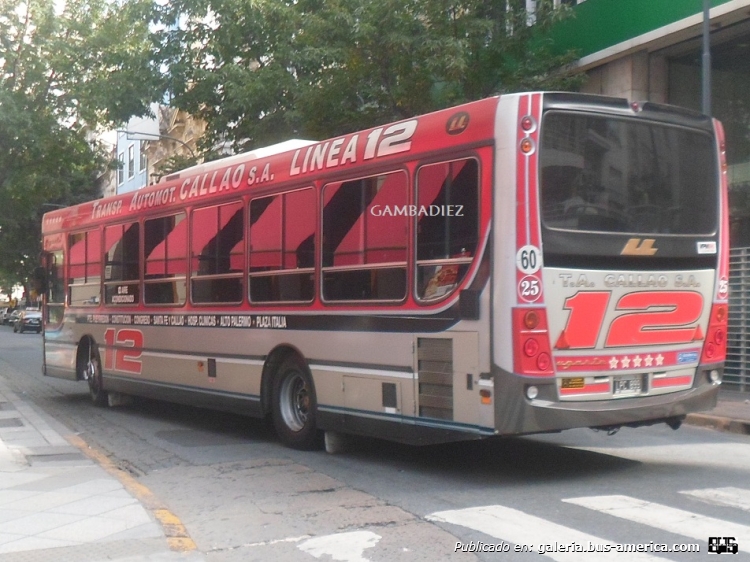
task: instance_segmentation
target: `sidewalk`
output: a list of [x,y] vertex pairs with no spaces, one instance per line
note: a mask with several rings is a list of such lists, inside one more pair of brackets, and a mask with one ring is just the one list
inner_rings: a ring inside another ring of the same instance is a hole
[[83,443],[74,436],[63,437],[67,432],[58,422],[35,409],[10,391],[0,377],[0,562],[97,562],[101,561],[132,562],[201,562],[206,559],[197,551],[172,550],[167,536],[155,510],[144,507],[143,498],[136,498],[119,479],[92,460],[73,444]]
[[750,435],[750,392],[742,392],[722,387],[717,405],[713,410],[688,415],[685,421],[687,424],[706,427],[727,432]]

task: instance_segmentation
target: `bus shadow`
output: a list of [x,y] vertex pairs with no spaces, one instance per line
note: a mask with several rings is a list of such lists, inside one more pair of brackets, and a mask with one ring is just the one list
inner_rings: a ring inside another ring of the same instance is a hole
[[[540,483],[552,481],[590,481],[628,473],[636,476],[645,463],[606,452],[588,449],[597,447],[618,448],[618,438],[610,439],[598,432],[579,432],[569,437],[567,433],[524,437],[496,437],[487,439],[422,446],[409,445],[368,437],[347,436],[344,452],[332,455],[320,450],[311,452],[288,449],[282,445],[268,421],[236,414],[143,398],[134,398],[131,404],[115,408],[118,415],[131,416],[166,426],[153,432],[157,438],[183,449],[196,449],[202,447],[246,447],[261,446],[266,454],[290,458],[295,462],[323,472],[336,471],[337,464],[343,468],[361,465],[366,472],[381,469],[386,473],[412,472],[455,481],[457,485],[465,486],[475,481],[485,484]],[[78,407],[85,407],[89,395],[77,394],[59,398]],[[685,466],[661,463],[660,470],[669,473]],[[659,434],[648,437],[661,441]],[[218,455],[215,462],[221,462],[223,455]]]
[[344,456],[354,461],[399,470],[418,472],[423,475],[460,480],[462,485],[474,481],[481,482],[482,486],[491,483],[531,483],[535,481],[586,480],[610,477],[614,474],[637,469],[644,463],[599,452],[579,449],[522,437],[507,437],[418,447],[368,438],[350,439]]

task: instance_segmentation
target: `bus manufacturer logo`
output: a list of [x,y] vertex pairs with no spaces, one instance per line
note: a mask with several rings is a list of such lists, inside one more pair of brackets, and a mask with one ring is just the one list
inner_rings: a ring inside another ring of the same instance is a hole
[[446,132],[450,135],[457,135],[465,131],[468,126],[470,117],[468,113],[462,111],[451,116],[446,123]]
[[621,255],[627,255],[650,256],[656,254],[658,249],[653,247],[655,239],[650,239],[630,238],[621,252]]

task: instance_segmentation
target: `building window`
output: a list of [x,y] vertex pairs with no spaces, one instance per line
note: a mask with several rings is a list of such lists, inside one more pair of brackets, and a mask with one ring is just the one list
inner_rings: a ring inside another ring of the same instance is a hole
[[134,146],[130,145],[128,148],[128,179],[133,178],[135,173],[135,165],[134,158],[135,160],[134,151]]
[[140,146],[140,171],[145,171],[147,168],[147,159],[146,146],[146,142],[141,141]]
[[124,181],[124,169],[125,163],[124,156],[124,152],[120,152],[118,156],[118,173],[117,171],[118,179],[118,185],[121,185]]
[[406,297],[407,275],[406,263],[407,257],[408,219],[406,210],[408,199],[407,189],[408,183],[406,173],[397,172],[348,181],[329,183],[324,187],[323,234],[322,238],[323,272],[323,298],[328,301],[399,301]]

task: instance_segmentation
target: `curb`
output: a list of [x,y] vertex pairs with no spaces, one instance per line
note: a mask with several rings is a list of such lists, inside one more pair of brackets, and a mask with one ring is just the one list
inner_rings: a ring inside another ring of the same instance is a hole
[[170,550],[178,552],[189,552],[197,550],[197,546],[188,534],[180,519],[167,509],[151,491],[132,476],[114,464],[108,456],[89,445],[77,435],[69,435],[65,437],[69,443],[80,450],[84,455],[96,463],[122,484],[124,488],[140,502],[144,508],[150,511],[161,526],[167,540]]
[[721,416],[717,416],[704,414],[697,414],[693,413],[686,416],[685,423],[696,426],[705,427],[730,433],[750,435],[750,421],[743,421]]

